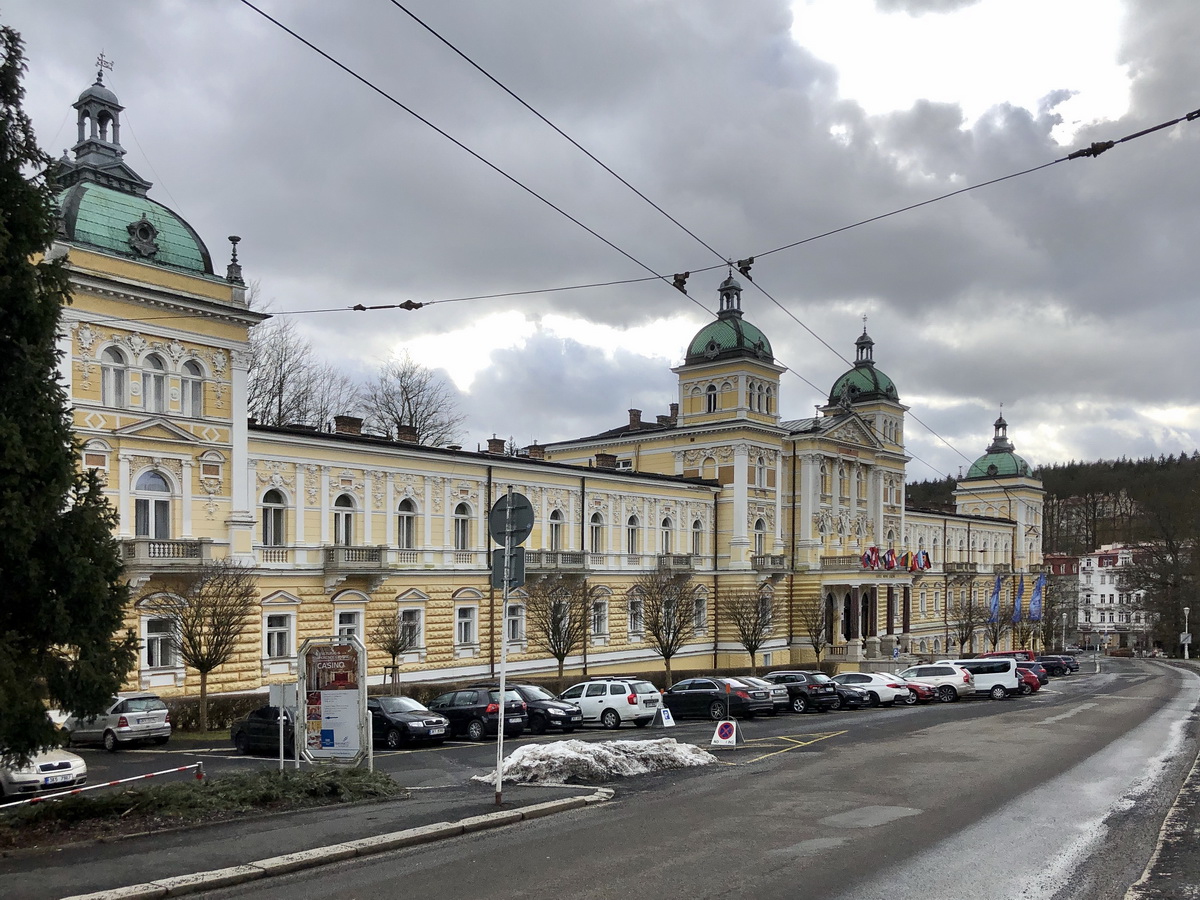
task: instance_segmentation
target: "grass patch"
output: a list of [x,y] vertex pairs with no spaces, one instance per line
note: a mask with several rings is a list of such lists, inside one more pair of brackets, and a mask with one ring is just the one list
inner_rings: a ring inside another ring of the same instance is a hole
[[302,771],[257,771],[122,790],[103,791],[19,807],[0,816],[0,847],[13,848],[129,834],[216,821],[261,811],[281,811],[372,799],[396,799],[408,796],[406,790],[384,774],[358,769],[322,769]]

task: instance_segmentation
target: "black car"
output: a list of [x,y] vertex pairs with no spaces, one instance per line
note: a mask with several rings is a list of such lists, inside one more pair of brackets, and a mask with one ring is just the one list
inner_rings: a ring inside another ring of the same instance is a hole
[[869,692],[856,687],[835,682],[831,682],[835,687],[837,702],[829,708],[834,710],[851,709],[860,709],[871,706],[871,700]]
[[[279,753],[279,707],[267,705],[255,710],[231,725],[231,740],[239,753],[248,754],[255,751]],[[284,709],[284,750],[289,757],[294,751],[294,724],[291,711]]]
[[433,712],[414,699],[402,696],[370,697],[367,702],[367,709],[372,721],[374,743],[385,743],[389,749],[397,749],[414,742],[428,742],[439,744],[445,741],[449,734],[449,719]]
[[[429,704],[429,709],[448,718],[451,735],[465,735],[473,741],[483,741],[488,735],[496,736],[499,726],[500,698],[499,689],[479,688],[470,688],[441,694]],[[524,730],[526,722],[526,705],[517,692],[506,688],[504,702],[505,735],[511,737],[519,736]]]
[[1044,655],[1038,657],[1035,661],[1043,666],[1050,676],[1059,677],[1070,674],[1072,670],[1065,657],[1057,656]]
[[1027,669],[1036,675],[1041,685],[1049,684],[1050,674],[1047,668],[1043,663],[1026,661],[1018,661],[1018,667]]
[[777,671],[761,676],[767,681],[785,686],[791,698],[791,707],[794,712],[801,713],[812,710],[826,711],[840,708],[839,697],[834,683],[825,673],[806,671]]
[[[583,714],[577,705],[560,699],[544,688],[536,684],[506,682],[506,689],[515,691],[526,704],[529,730],[535,734],[544,734],[550,728],[558,729],[565,733],[569,733],[582,726]],[[498,684],[492,683],[473,686],[485,688],[498,689]]]
[[767,690],[742,683],[735,678],[708,677],[688,679],[679,682],[663,693],[664,706],[677,718],[698,717],[719,721],[730,717],[751,718],[758,714],[771,714],[774,709],[770,695]]

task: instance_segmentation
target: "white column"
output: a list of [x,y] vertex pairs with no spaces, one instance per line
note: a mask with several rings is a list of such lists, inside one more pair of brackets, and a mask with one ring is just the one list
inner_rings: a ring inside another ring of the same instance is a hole
[[293,506],[293,524],[290,543],[296,545],[305,542],[305,511],[306,495],[305,472],[304,467],[300,465],[295,465],[295,494]]
[[181,461],[182,469],[182,475],[180,489],[181,493],[182,531],[181,537],[190,539],[193,535],[192,526],[192,512],[193,494],[192,489],[194,464],[192,460],[186,459]]
[[812,516],[819,508],[819,459],[813,454],[807,453],[793,459],[800,468],[798,481],[799,487],[799,498],[792,501],[799,504],[799,509],[796,515],[800,541],[809,541],[813,540]]
[[331,543],[331,529],[329,499],[329,480],[330,466],[320,466],[318,508],[321,521],[320,532],[322,545],[327,545]]
[[370,546],[374,543],[372,537],[373,533],[372,521],[373,517],[373,507],[372,503],[373,493],[373,480],[372,471],[364,470],[364,481],[363,516],[364,520],[363,541],[364,546]]
[[731,551],[731,567],[746,568],[749,564],[747,550],[750,546],[748,531],[748,475],[749,447],[745,444],[739,444],[734,446],[734,470]]
[[67,326],[65,331],[58,334],[56,344],[60,358],[57,373],[57,378],[64,390],[68,411],[73,407],[72,385],[73,381],[73,342],[72,335],[78,323],[62,323]]
[[391,474],[385,474],[385,541],[388,546],[396,547],[397,525],[397,502],[395,498],[395,487]]
[[119,532],[122,537],[133,537],[135,532],[132,499],[130,461],[129,456],[121,452],[118,456],[118,498],[117,505],[119,517]]
[[784,465],[782,449],[776,456],[775,473],[775,507],[774,552],[779,553],[784,547],[783,519]]

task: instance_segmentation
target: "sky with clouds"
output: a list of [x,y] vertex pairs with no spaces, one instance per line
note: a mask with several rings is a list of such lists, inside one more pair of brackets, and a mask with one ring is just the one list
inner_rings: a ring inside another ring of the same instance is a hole
[[[116,61],[106,80],[125,106],[121,134],[128,161],[204,237],[219,269],[228,259],[227,234],[240,234],[239,261],[277,314],[292,314],[324,359],[363,375],[400,349],[445,374],[460,390],[469,448],[496,434],[524,444],[576,438],[622,424],[632,406],[652,420],[678,398],[674,374],[690,338],[713,315],[725,260],[757,257],[741,303],[747,318],[769,335],[784,374],[780,409],[786,418],[808,417],[852,359],[865,314],[877,360],[909,407],[910,480],[954,474],[985,450],[1001,405],[1017,450],[1033,464],[1190,451],[1200,446],[1195,248],[1200,229],[1200,119],[1128,141],[1097,157],[1056,162],[1093,142],[1118,139],[1200,108],[1200,7],[1192,0],[617,0],[601,3],[465,0],[254,0],[257,6],[393,98],[384,97],[239,1],[9,0],[0,18],[23,33],[28,60],[26,105],[43,146],[56,156],[75,142],[74,99],[94,78],[97,53]],[[657,205],[639,197],[462,58],[466,56]],[[843,231],[843,227],[1032,168],[1038,170]],[[410,300],[429,304],[420,310],[349,311]],[[671,274],[691,270],[687,297],[669,286]]]

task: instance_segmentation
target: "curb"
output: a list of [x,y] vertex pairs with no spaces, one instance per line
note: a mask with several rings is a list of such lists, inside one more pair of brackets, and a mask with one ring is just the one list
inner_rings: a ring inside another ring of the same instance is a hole
[[559,812],[582,808],[611,799],[615,792],[609,788],[598,788],[590,795],[543,802],[514,810],[507,810],[469,817],[455,822],[442,822],[366,838],[259,860],[242,865],[161,879],[156,881],[66,898],[63,900],[154,900],[239,884],[277,875],[308,869],[343,860],[371,855],[539,818]]

